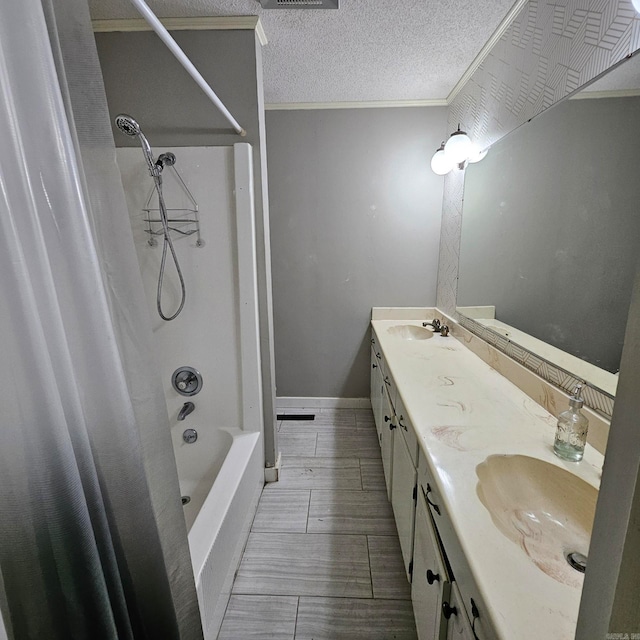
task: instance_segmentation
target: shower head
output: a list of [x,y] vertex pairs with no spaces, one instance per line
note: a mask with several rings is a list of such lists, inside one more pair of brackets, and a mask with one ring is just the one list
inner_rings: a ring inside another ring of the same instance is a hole
[[139,124],[134,118],[126,114],[118,114],[115,119],[115,124],[121,132],[131,137],[138,137],[146,160],[148,165],[149,171],[152,177],[159,177],[159,170],[154,160],[150,144],[143,133]]
[[124,114],[120,114],[116,116],[115,121],[116,126],[125,134],[132,137],[140,136],[142,133],[140,126],[135,119],[128,115]]

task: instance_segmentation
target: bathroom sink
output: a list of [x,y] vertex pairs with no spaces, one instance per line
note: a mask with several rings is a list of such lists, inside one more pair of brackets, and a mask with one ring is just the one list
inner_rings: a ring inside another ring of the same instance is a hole
[[587,557],[598,492],[597,489],[565,469],[538,459],[521,455],[491,455],[475,468],[478,478],[477,493],[482,503],[488,511],[496,528],[525,552],[533,564],[556,581],[572,586],[581,587],[583,575],[570,565],[566,557],[575,552]]
[[389,334],[405,340],[425,340],[430,338],[433,336],[433,332],[426,328],[414,325],[394,325],[387,330]]

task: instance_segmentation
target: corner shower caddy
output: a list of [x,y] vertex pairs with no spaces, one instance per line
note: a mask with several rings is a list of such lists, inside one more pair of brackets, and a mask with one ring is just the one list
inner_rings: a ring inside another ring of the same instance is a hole
[[[174,165],[167,167],[174,172],[179,183],[191,206],[181,207],[167,207],[167,213],[172,216],[167,218],[170,231],[175,232],[183,236],[197,235],[196,246],[200,247],[205,246],[200,234],[199,211],[197,202]],[[145,215],[144,220],[147,224],[146,231],[149,235],[148,244],[152,247],[158,246],[155,236],[163,235],[163,229],[159,208],[151,206],[156,190],[153,186],[142,210]],[[181,212],[186,217],[180,217]]]

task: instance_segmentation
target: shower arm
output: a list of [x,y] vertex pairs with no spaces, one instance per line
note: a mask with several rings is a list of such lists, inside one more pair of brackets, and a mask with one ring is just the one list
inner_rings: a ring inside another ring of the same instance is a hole
[[154,13],[153,13],[144,0],[130,0],[131,4],[135,7],[145,20],[156,33],[184,68],[209,98],[213,102],[239,135],[244,137],[246,132],[232,115],[180,47]]

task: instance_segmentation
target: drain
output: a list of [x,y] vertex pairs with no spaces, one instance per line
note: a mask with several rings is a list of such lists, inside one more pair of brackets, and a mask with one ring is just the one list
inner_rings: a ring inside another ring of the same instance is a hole
[[566,555],[566,559],[570,566],[574,569],[582,573],[585,573],[587,561],[587,556],[584,555],[578,552],[571,552]]
[[182,505],[184,505],[188,504],[191,500],[190,496],[182,496],[181,499]]

